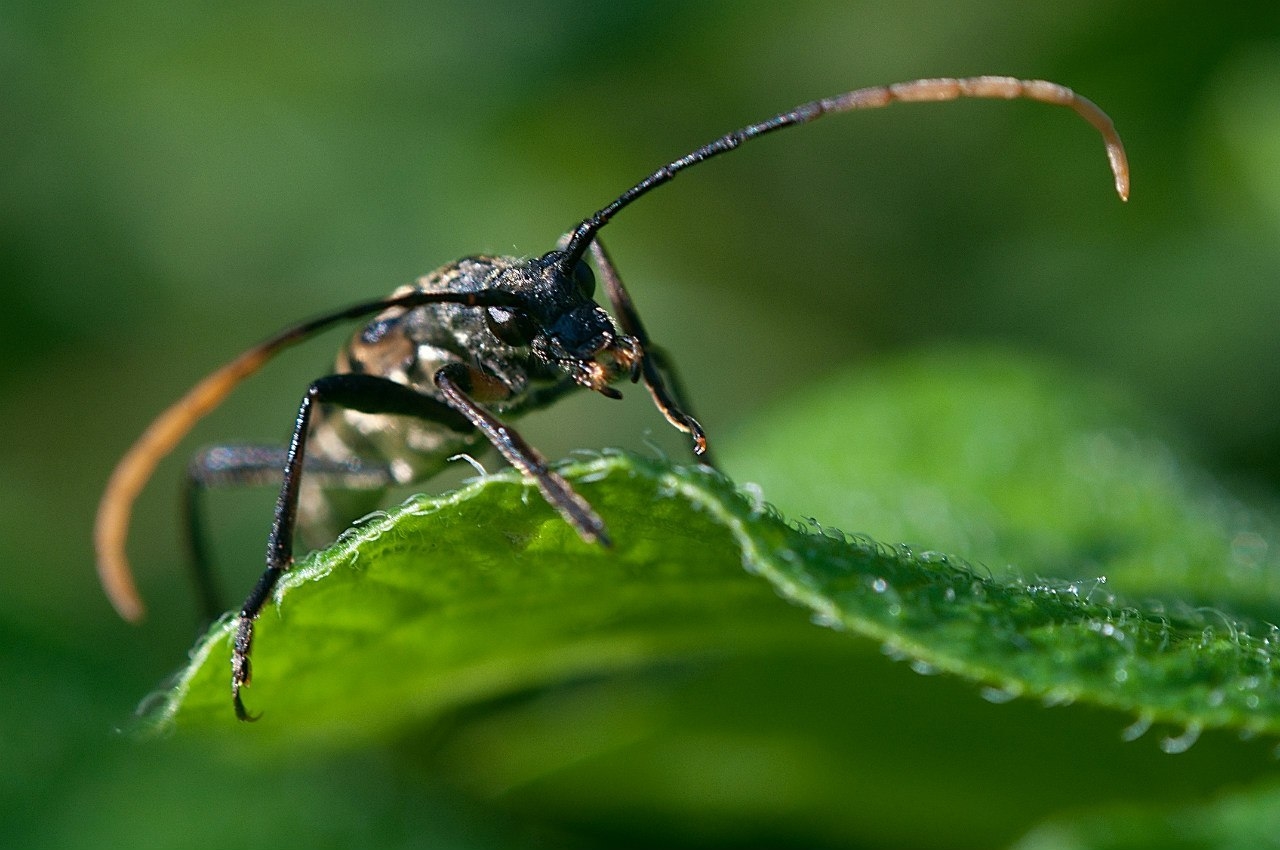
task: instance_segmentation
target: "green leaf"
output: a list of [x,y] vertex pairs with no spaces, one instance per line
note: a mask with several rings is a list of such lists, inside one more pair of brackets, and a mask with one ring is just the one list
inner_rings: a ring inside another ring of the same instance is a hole
[[[739,538],[753,508],[735,496],[729,482],[704,470],[671,471],[647,461],[616,455],[572,465],[563,470],[613,527],[617,545],[612,551],[584,543],[514,472],[491,476],[444,497],[416,497],[393,511],[367,518],[328,550],[314,554],[287,575],[256,625],[253,684],[245,700],[266,718],[254,729],[276,729],[286,736],[321,736],[350,741],[475,702],[557,681],[732,649],[738,651],[793,640],[808,630],[805,613],[780,602],[768,584],[745,573]],[[193,653],[193,662],[156,715],[162,727],[232,723],[228,694],[231,621],[215,627]],[[766,521],[776,536],[790,531],[772,517]]]
[[[778,491],[788,507],[807,499],[853,527],[862,520],[885,521],[884,539],[939,540],[937,548],[890,547],[814,525],[796,527],[716,473],[613,454],[568,465],[563,471],[604,516],[618,545],[612,551],[584,544],[515,474],[492,475],[444,498],[419,497],[362,523],[289,574],[259,621],[248,704],[265,716],[252,730],[253,739],[321,739],[346,743],[381,736],[469,705],[565,681],[702,659],[769,655],[812,645],[815,623],[881,643],[923,671],[944,670],[984,684],[990,697],[1034,696],[1053,702],[1080,701],[1122,710],[1138,718],[1134,731],[1160,720],[1188,730],[1164,740],[1169,751],[1187,746],[1206,727],[1280,733],[1280,691],[1273,670],[1275,629],[1203,606],[1195,593],[1220,588],[1225,601],[1262,589],[1255,606],[1276,609],[1256,553],[1275,552],[1264,513],[1231,502],[1173,457],[1168,447],[1125,427],[1114,403],[1055,374],[990,357],[918,360],[871,377],[831,381],[807,400],[791,404],[782,423],[761,420],[762,437],[741,436],[732,455],[777,439]],[[233,724],[228,695],[229,622],[213,629],[153,718],[159,727],[198,728]],[[1016,561],[1024,572],[978,568],[938,550],[952,542],[967,557]],[[1158,602],[1143,601],[1159,579],[1172,591]]]

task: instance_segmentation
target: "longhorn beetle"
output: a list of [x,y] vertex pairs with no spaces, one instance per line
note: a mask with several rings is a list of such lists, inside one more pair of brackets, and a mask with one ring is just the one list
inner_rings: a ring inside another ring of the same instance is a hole
[[[621,394],[611,385],[623,379],[642,382],[666,420],[691,437],[694,455],[709,463],[706,435],[692,414],[669,361],[653,344],[598,234],[622,209],[683,171],[757,137],[830,114],[886,106],[895,102],[1022,98],[1071,108],[1102,134],[1118,195],[1127,201],[1130,175],[1122,143],[1109,117],[1091,101],[1062,86],[1044,81],[987,76],[920,80],[856,90],[806,104],[722,136],[654,171],[566,233],[556,248],[538,257],[473,256],[450,263],[383,298],[363,302],[284,329],[208,375],[155,419],[115,467],[101,500],[94,529],[99,576],[116,610],[127,620],[139,621],[144,613],[124,548],[133,503],[160,460],[239,383],[281,351],[339,323],[372,317],[341,350],[333,373],[312,382],[302,397],[288,447],[228,446],[204,450],[189,465],[185,493],[188,533],[198,592],[208,613],[218,610],[200,524],[200,491],[217,486],[282,482],[267,543],[266,569],[238,612],[231,664],[233,705],[238,719],[250,720],[240,693],[250,682],[254,623],[281,575],[292,566],[295,530],[300,526],[334,530],[367,510],[389,485],[418,482],[437,472],[450,456],[488,443],[535,484],[546,500],[587,542],[611,545],[604,522],[582,497],[504,420],[545,406],[580,386],[616,400]],[[585,257],[589,251],[614,314],[612,318],[594,299],[595,276]]]

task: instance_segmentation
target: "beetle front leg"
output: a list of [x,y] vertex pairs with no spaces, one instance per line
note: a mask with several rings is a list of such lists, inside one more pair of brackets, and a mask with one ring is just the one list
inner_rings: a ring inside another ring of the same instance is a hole
[[[183,484],[182,502],[189,560],[200,613],[206,625],[217,619],[225,610],[212,567],[213,563],[204,526],[204,493],[211,488],[279,486],[282,470],[287,463],[287,448],[280,446],[246,445],[219,445],[201,449],[189,462]],[[354,459],[339,462],[308,457],[305,465],[308,478],[320,477],[324,485],[370,493],[374,499],[392,483],[391,471],[384,465]]]
[[547,460],[517,432],[486,410],[469,395],[473,383],[471,368],[456,362],[443,367],[434,375],[434,382],[448,403],[481,432],[509,463],[535,482],[543,496],[580,535],[587,542],[611,546],[604,523],[588,502],[575,492],[565,479],[549,467]]
[[240,487],[264,485],[277,482],[285,462],[285,449],[278,447],[254,446],[218,446],[199,451],[189,462],[184,480],[182,501],[188,556],[200,611],[206,622],[212,622],[224,611],[214,575],[204,525],[203,492],[212,487]]
[[242,606],[238,619],[232,655],[232,695],[236,716],[242,720],[257,719],[246,711],[240,691],[251,683],[251,658],[254,623],[280,578],[293,565],[293,545],[302,475],[310,424],[315,405],[324,403],[372,414],[405,415],[435,422],[453,431],[468,432],[474,430],[467,418],[440,401],[389,379],[363,374],[338,374],[318,379],[310,385],[299,406],[292,437],[284,461],[282,486],[277,500],[266,552],[266,569]]
[[636,340],[642,349],[641,368],[644,383],[659,410],[674,427],[690,435],[693,441],[693,453],[704,465],[713,466],[704,431],[693,415],[685,393],[673,365],[663,351],[652,344],[628,292],[601,241],[597,237],[589,244],[592,255],[601,274],[603,285],[623,332]]

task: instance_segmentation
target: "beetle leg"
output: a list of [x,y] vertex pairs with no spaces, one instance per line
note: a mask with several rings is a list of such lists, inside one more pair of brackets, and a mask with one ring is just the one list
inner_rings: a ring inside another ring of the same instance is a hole
[[508,462],[534,481],[545,498],[578,533],[585,541],[611,545],[603,521],[586,500],[576,493],[565,479],[549,467],[547,460],[517,432],[478,404],[468,393],[472,388],[472,370],[459,362],[445,366],[435,373],[434,381],[448,403],[480,431]]
[[[212,568],[212,559],[204,526],[203,492],[211,488],[234,487],[279,486],[282,470],[287,462],[287,450],[279,446],[244,445],[224,445],[202,449],[189,462],[184,480],[182,501],[189,558],[200,611],[206,623],[216,620],[225,609]],[[392,482],[391,474],[387,466],[356,460],[341,462],[308,458],[305,465],[308,476],[320,476],[326,485],[351,490],[375,492],[385,490]]]
[[469,432],[473,427],[468,418],[441,401],[385,378],[361,374],[337,374],[318,379],[310,385],[299,406],[291,441],[284,457],[282,486],[276,503],[272,528],[268,539],[265,570],[241,608],[235,633],[232,660],[232,696],[237,717],[242,720],[255,719],[245,709],[240,692],[251,680],[250,656],[253,638],[253,623],[266,603],[279,579],[293,565],[293,540],[310,422],[316,404],[324,403],[372,414],[405,415],[435,422],[456,431]]
[[693,415],[681,382],[671,361],[660,348],[652,345],[628,292],[600,239],[596,238],[591,242],[590,249],[601,274],[604,287],[623,332],[637,340],[642,350],[641,367],[644,383],[659,410],[674,427],[690,435],[693,441],[693,453],[703,464],[713,466],[704,431]]

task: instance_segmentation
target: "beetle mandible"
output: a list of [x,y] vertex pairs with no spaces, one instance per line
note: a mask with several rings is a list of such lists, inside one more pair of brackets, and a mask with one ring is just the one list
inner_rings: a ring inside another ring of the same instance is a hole
[[[684,397],[669,360],[652,344],[627,291],[600,240],[599,232],[625,207],[684,170],[768,133],[832,114],[902,102],[1022,98],[1071,108],[1101,133],[1119,197],[1127,201],[1130,175],[1123,145],[1109,117],[1091,101],[1056,83],[994,76],[926,79],[859,89],[802,105],[725,135],[655,170],[567,233],[556,248],[538,257],[474,256],[450,263],[385,297],[360,303],[285,329],[212,372],[156,418],[117,464],[102,495],[95,526],[98,572],[109,599],[124,619],[138,622],[144,613],[124,549],[133,503],[161,459],[240,382],[281,351],[339,323],[372,317],[341,350],[333,373],[312,382],[303,396],[288,447],[224,446],[200,452],[188,468],[185,505],[197,587],[207,614],[219,610],[200,528],[199,493],[209,486],[282,482],[268,539],[265,571],[239,610],[232,659],[232,699],[237,718],[250,719],[240,693],[250,682],[254,622],[282,574],[292,566],[295,531],[301,524],[332,533],[367,511],[389,485],[421,481],[438,471],[450,456],[488,444],[535,483],[547,502],[588,542],[611,545],[603,520],[506,420],[547,405],[571,390],[585,388],[614,399],[621,395],[612,385],[623,380],[642,383],[669,423],[690,436],[695,456],[709,463],[706,437]],[[594,301],[595,275],[585,257],[589,252],[614,315]]]

